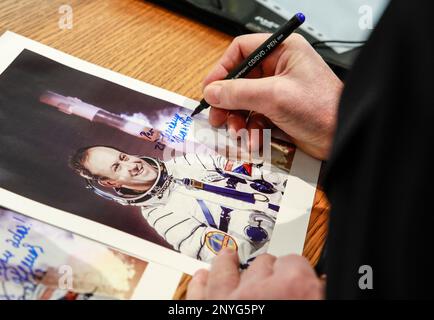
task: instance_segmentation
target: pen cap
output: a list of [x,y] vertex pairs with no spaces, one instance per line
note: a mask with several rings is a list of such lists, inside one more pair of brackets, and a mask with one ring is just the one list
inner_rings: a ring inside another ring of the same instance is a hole
[[305,22],[306,18],[304,14],[302,13],[298,13],[294,16],[300,21],[301,24]]

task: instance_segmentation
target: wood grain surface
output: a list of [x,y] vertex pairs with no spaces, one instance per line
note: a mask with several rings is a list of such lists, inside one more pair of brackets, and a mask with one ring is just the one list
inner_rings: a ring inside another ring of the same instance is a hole
[[[201,99],[202,81],[230,43],[232,38],[215,30],[142,0],[71,0],[67,2],[73,10],[72,29],[62,30],[59,26],[59,19],[63,16],[59,12],[60,5],[65,5],[65,1],[51,0],[0,0],[0,34],[9,30],[98,65],[189,97],[197,100]],[[329,209],[329,205],[322,191],[317,191],[306,240],[304,254],[313,264],[317,261],[326,235]]]

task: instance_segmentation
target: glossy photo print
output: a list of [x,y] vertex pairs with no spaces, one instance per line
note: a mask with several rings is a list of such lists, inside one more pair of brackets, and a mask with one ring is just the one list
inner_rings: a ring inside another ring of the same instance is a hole
[[[238,252],[242,266],[246,266],[258,255],[268,251],[282,211],[287,212],[282,221],[289,225],[291,221],[290,214],[295,208],[308,218],[316,185],[315,170],[310,175],[312,179],[306,183],[296,175],[303,174],[303,165],[315,164],[288,143],[272,141],[272,166],[259,161],[232,160],[212,150],[197,137],[197,127],[206,126],[206,119],[190,117],[191,109],[165,99],[165,95],[149,95],[77,69],[25,48],[8,65],[0,75],[0,118],[1,124],[0,187],[11,193],[65,213],[72,222],[58,221],[55,213],[44,212],[39,218],[67,229],[127,251],[132,251],[141,257],[176,266],[187,272],[200,267],[183,267],[194,260],[208,263],[224,248],[232,248]],[[301,207],[296,202],[301,200],[296,193],[308,190]],[[131,241],[131,237],[144,240],[150,249]],[[188,257],[180,264],[175,261],[182,256]],[[296,238],[293,242],[301,243],[305,238]],[[288,209],[293,199],[296,207]],[[196,144],[202,148],[192,149]],[[128,242],[129,249],[122,246]]]
[[[5,208],[0,208],[0,300],[73,300],[114,299],[118,300],[160,298],[169,299],[182,296],[184,288],[181,281],[185,278],[181,273],[163,268],[153,263],[148,271],[149,263],[127,255],[91,240],[75,235],[70,232],[54,227]],[[158,269],[159,284],[157,289],[152,279],[157,273]]]

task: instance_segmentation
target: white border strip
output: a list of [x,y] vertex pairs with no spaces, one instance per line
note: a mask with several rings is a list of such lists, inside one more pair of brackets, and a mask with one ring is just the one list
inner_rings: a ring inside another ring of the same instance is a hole
[[321,167],[321,162],[305,154],[304,152],[297,150],[293,162],[284,195],[279,208],[281,208],[277,217],[277,222],[273,232],[268,251],[269,253],[277,256],[281,256],[289,254],[302,254],[308,226],[310,218],[319,175]]
[[154,263],[149,263],[135,290],[131,300],[172,300],[181,281],[183,273],[174,269]]

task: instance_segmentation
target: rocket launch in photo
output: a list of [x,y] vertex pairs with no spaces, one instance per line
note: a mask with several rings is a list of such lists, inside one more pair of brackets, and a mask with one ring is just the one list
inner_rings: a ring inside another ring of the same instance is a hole
[[135,122],[129,119],[124,118],[120,115],[109,112],[103,109],[84,102],[77,98],[71,97],[66,97],[50,91],[46,91],[40,98],[40,101],[48,105],[55,107],[60,111],[69,115],[74,115],[88,120],[92,122],[105,124],[129,134],[148,141],[153,142],[157,141],[161,136],[159,131],[154,128],[145,127],[138,122]]

